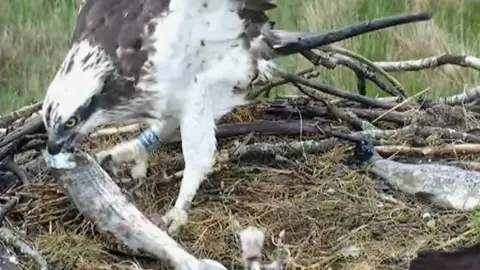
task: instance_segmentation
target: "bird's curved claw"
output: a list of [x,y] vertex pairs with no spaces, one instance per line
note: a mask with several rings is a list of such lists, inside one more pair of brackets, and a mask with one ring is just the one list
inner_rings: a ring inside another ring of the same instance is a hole
[[116,176],[120,176],[122,170],[122,166],[124,163],[131,162],[133,163],[129,170],[131,179],[132,178],[135,180],[141,180],[145,178],[147,173],[148,163],[148,157],[149,155],[147,151],[143,146],[139,146],[135,141],[131,141],[118,145],[111,149],[102,151],[96,154],[96,159],[103,168],[108,172]]
[[167,231],[168,235],[174,236],[178,235],[179,232],[182,226],[186,224],[188,219],[188,214],[185,210],[177,208],[178,207],[174,207],[168,211],[162,218],[162,221],[159,227],[163,230]]

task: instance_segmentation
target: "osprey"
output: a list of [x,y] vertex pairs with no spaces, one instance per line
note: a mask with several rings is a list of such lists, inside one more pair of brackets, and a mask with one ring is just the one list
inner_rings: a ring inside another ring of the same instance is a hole
[[[190,204],[204,178],[214,164],[216,147],[215,128],[216,121],[235,107],[249,103],[247,96],[256,83],[270,80],[274,66],[272,60],[279,56],[300,51],[285,48],[297,43],[301,49],[309,49],[302,43],[314,34],[273,30],[273,24],[266,15],[266,11],[275,7],[271,0],[88,0],[83,2],[78,14],[71,47],[47,90],[42,109],[43,120],[48,133],[47,151],[51,156],[70,149],[98,126],[123,121],[136,121],[148,124],[149,128],[141,133],[138,138],[117,145],[111,149],[97,153],[97,159],[101,162],[107,159],[118,165],[125,162],[134,162],[131,172],[132,177],[139,179],[145,177],[149,154],[163,140],[179,129],[181,134],[182,148],[185,164],[184,172],[178,197],[173,208],[163,216],[168,232],[174,234],[187,220]],[[307,46],[313,48],[315,43]]]

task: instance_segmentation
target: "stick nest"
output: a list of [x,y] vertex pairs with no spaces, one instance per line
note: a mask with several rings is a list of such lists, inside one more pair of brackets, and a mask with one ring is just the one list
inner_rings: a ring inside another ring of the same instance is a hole
[[[379,190],[377,180],[350,165],[351,145],[334,138],[334,132],[348,134],[353,130],[374,134],[374,145],[418,147],[441,146],[467,141],[477,144],[469,148],[470,158],[478,157],[480,141],[478,120],[480,88],[467,89],[463,93],[438,100],[429,105],[416,103],[416,97],[406,98],[404,89],[387,71],[418,70],[448,64],[453,64],[480,70],[480,59],[470,56],[442,55],[425,59],[397,62],[373,62],[339,47],[326,46],[318,56],[311,51],[302,55],[313,63],[331,69],[337,66],[346,66],[354,71],[358,79],[357,94],[306,79],[316,76],[314,68],[293,75],[276,72],[283,80],[271,83],[252,94],[252,98],[261,96],[277,86],[291,82],[308,99],[304,102],[278,101],[273,105],[262,104],[233,110],[223,121],[250,125],[225,125],[217,130],[218,150],[229,149],[242,143],[251,131],[256,131],[247,146],[257,142],[280,143],[313,140],[324,143],[314,152],[311,147],[287,157],[285,148],[273,155],[256,154],[217,163],[214,171],[201,186],[194,199],[188,222],[177,239],[195,256],[219,261],[230,269],[242,269],[239,245],[234,224],[238,222],[242,227],[257,226],[264,230],[267,238],[263,254],[271,261],[275,256],[275,247],[271,240],[285,229],[286,269],[343,269],[356,270],[405,269],[418,250],[466,244],[458,236],[468,231],[468,214],[436,209],[418,199],[392,190],[388,193]],[[25,233],[25,241],[38,250],[55,269],[167,269],[159,262],[133,253],[125,248],[113,237],[101,233],[78,212],[45,169],[40,168],[25,154],[14,161],[8,159],[19,145],[44,151],[46,133],[36,130],[43,126],[38,116],[31,118],[31,126],[23,119],[40,109],[41,102],[0,118],[0,165],[14,174],[14,163],[21,164],[31,177],[15,172],[24,185],[10,184],[5,173],[0,186],[5,198],[16,197],[21,199],[6,215],[2,223]],[[129,198],[144,214],[163,214],[173,205],[179,189],[179,181],[165,181],[165,175],[172,175],[184,168],[177,139],[176,143],[164,144],[151,155],[148,176],[139,187],[133,188],[137,183],[119,183]],[[95,152],[137,135],[133,134],[102,136],[92,139],[88,147]],[[375,98],[367,96],[366,79],[395,98]],[[35,264],[27,255],[21,259],[24,269],[33,269]],[[377,78],[373,71],[386,78],[388,85]],[[266,121],[253,123],[261,118]]]
[[[396,192],[389,194],[377,190],[375,179],[347,165],[351,152],[351,146],[340,142],[324,154],[302,154],[293,159],[279,156],[257,160],[243,160],[218,164],[221,168],[212,173],[202,185],[194,200],[188,223],[177,239],[196,256],[220,261],[229,268],[240,267],[240,257],[237,239],[232,221],[236,220],[243,226],[253,225],[264,229],[267,238],[264,255],[273,260],[275,249],[270,238],[285,230],[285,243],[288,249],[287,269],[395,269],[406,267],[419,249],[441,245],[450,238],[466,230],[467,215],[451,211],[440,211],[412,197]],[[27,230],[30,243],[42,252],[49,262],[57,262],[59,267],[69,266],[73,269],[163,269],[160,263],[144,258],[132,259],[131,253],[113,238],[97,232],[92,224],[81,216],[49,175],[42,172],[31,184],[11,189],[7,194],[23,195],[22,201],[8,213],[7,220]],[[170,175],[184,168],[178,145],[164,145],[152,154],[148,177],[142,185],[133,190],[131,186],[137,183],[119,183],[134,204],[145,214],[163,214],[172,206],[179,189],[179,180],[165,183],[164,174]],[[93,139],[89,146],[97,151],[134,136],[134,132],[121,137],[117,135]],[[257,142],[267,141],[271,143],[293,140],[287,136],[256,136],[252,139]],[[219,140],[219,149],[229,148],[243,138],[239,137]],[[230,119],[243,120],[242,113],[237,111]],[[315,139],[321,135],[308,135],[302,139]],[[24,260],[27,269],[30,261]],[[400,137],[399,142],[409,140]]]

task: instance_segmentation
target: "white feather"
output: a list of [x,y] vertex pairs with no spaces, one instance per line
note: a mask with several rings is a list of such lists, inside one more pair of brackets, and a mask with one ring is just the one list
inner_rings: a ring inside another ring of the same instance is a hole
[[56,107],[54,111],[52,117],[58,115],[62,116],[64,120],[68,119],[79,107],[83,105],[96,93],[102,89],[103,85],[103,81],[102,77],[106,71],[113,68],[112,62],[107,54],[97,46],[92,46],[86,39],[80,42],[73,44],[71,48],[68,52],[61,66],[49,86],[47,90],[43,108],[48,104],[53,103]]

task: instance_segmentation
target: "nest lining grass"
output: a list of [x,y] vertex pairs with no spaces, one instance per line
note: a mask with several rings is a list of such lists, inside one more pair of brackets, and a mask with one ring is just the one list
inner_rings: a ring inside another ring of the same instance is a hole
[[[469,229],[470,216],[464,213],[436,209],[413,197],[394,191],[391,195],[376,190],[374,178],[356,169],[345,165],[344,161],[351,155],[351,145],[340,143],[328,152],[285,159],[272,159],[246,160],[221,164],[221,169],[211,174],[203,183],[194,200],[187,224],[176,239],[197,257],[218,260],[231,269],[240,269],[240,249],[232,220],[238,221],[242,227],[252,225],[265,229],[266,239],[264,251],[265,259],[274,259],[275,247],[270,240],[282,230],[286,232],[285,243],[288,249],[286,269],[355,269],[359,270],[390,269],[408,269],[408,263],[419,249],[441,246]],[[15,189],[27,198],[8,214],[8,221],[27,230],[27,241],[40,250],[47,260],[61,269],[168,269],[165,265],[147,259],[123,255],[130,252],[112,237],[98,232],[93,225],[82,217],[49,175],[38,175],[34,184]],[[127,190],[137,183],[120,183],[128,198],[145,214],[165,213],[174,203],[179,189],[180,179],[169,183],[162,182],[164,173],[169,175],[183,169],[179,145],[163,145],[151,155],[147,180],[132,192]],[[102,137],[91,142],[89,146],[97,151],[134,136],[134,135]],[[299,138],[264,136],[252,138],[255,141],[276,142]],[[218,149],[228,148],[234,141],[243,138],[219,139]],[[35,269],[29,258],[22,258],[23,269]],[[435,221],[434,227],[428,224],[425,213],[429,213]],[[354,256],[348,256],[344,249],[358,250]],[[455,241],[452,246],[467,244],[465,240]]]

